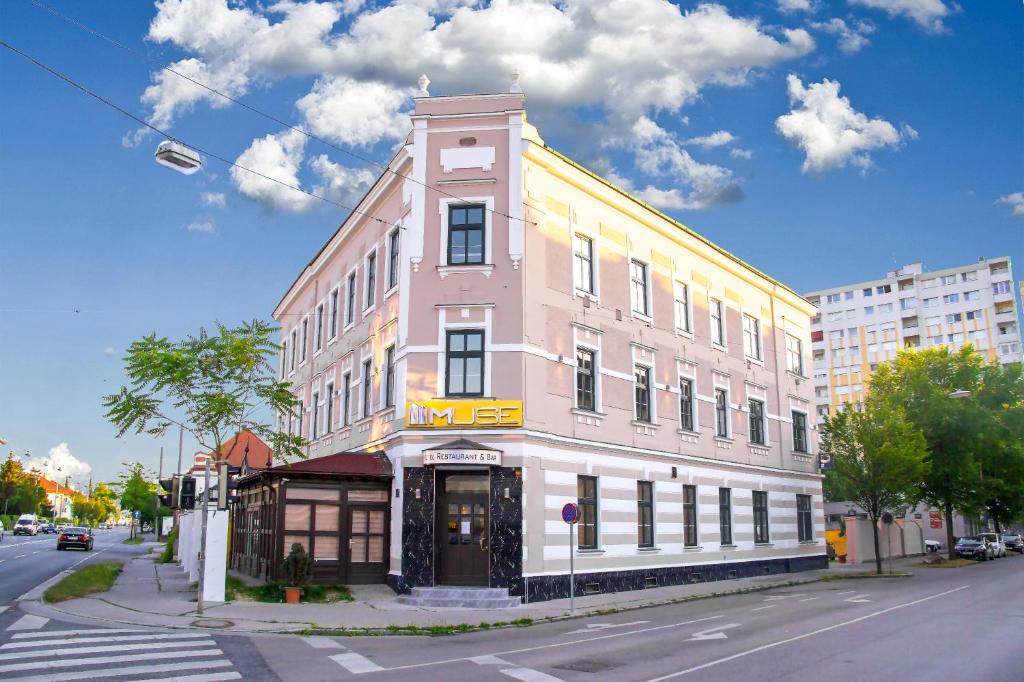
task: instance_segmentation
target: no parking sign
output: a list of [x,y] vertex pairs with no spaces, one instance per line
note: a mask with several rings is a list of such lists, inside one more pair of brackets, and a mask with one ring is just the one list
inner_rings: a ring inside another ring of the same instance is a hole
[[574,614],[574,585],[575,579],[574,572],[573,525],[578,522],[580,515],[580,511],[578,505],[572,502],[568,502],[562,507],[561,514],[563,521],[568,525],[569,533],[569,548],[570,570],[569,586],[570,598],[570,612]]
[[575,503],[569,502],[564,505],[561,511],[562,518],[564,522],[571,525],[576,523],[579,518],[579,508]]

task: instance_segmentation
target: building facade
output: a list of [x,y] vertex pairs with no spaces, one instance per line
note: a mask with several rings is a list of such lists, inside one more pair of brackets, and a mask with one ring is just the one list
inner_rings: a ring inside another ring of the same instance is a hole
[[[438,97],[422,95],[415,100],[411,134],[378,181],[286,292],[273,314],[282,326],[281,377],[291,382],[303,407],[297,415],[280,417],[279,428],[308,438],[310,458],[345,452],[385,452],[394,467],[388,542],[361,543],[359,556],[349,555],[345,543],[308,547],[315,561],[378,563],[397,592],[429,585],[480,585],[505,588],[529,601],[569,596],[570,537],[579,594],[825,567],[824,521],[809,350],[814,307],[796,293],[546,146],[526,117],[523,93]],[[571,533],[559,512],[568,501],[578,504],[582,517]],[[285,529],[291,537],[313,539],[315,525]]]
[[944,270],[925,272],[919,262],[888,273],[885,278],[829,288],[806,294],[807,299],[820,309],[812,324],[815,400],[819,417],[832,413],[843,405],[863,403],[870,375],[879,363],[894,359],[899,349],[947,346],[956,350],[969,343],[991,361],[1003,363],[1021,362],[1022,355],[1019,326],[1010,258],[998,257]]

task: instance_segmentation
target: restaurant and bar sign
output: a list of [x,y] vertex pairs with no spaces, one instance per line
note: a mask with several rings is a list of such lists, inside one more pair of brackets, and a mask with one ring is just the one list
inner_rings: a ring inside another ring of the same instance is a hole
[[523,425],[523,406],[521,400],[465,400],[431,399],[423,401],[408,401],[406,411],[406,426],[410,428],[493,428],[518,427]]
[[432,449],[423,451],[423,465],[437,465],[454,464],[498,466],[502,466],[502,452],[498,450],[482,449]]

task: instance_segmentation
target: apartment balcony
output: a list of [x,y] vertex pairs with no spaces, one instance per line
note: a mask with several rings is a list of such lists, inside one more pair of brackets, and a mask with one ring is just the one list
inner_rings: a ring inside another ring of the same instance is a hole
[[[1017,320],[1016,314],[1013,309],[995,313],[995,323],[1016,322]],[[1012,297],[1012,291],[1008,296]]]

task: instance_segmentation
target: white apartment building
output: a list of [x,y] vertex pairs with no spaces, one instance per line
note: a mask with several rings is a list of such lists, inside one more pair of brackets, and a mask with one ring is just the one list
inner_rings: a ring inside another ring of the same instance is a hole
[[1020,330],[1010,258],[997,257],[961,266],[925,273],[921,263],[914,263],[888,273],[884,278],[822,289],[805,295],[820,311],[812,320],[812,345],[816,410],[820,417],[844,405],[862,403],[870,375],[881,362],[894,359],[899,348],[920,348],[946,345],[954,349],[970,344],[989,359],[1005,364],[1022,361]]

